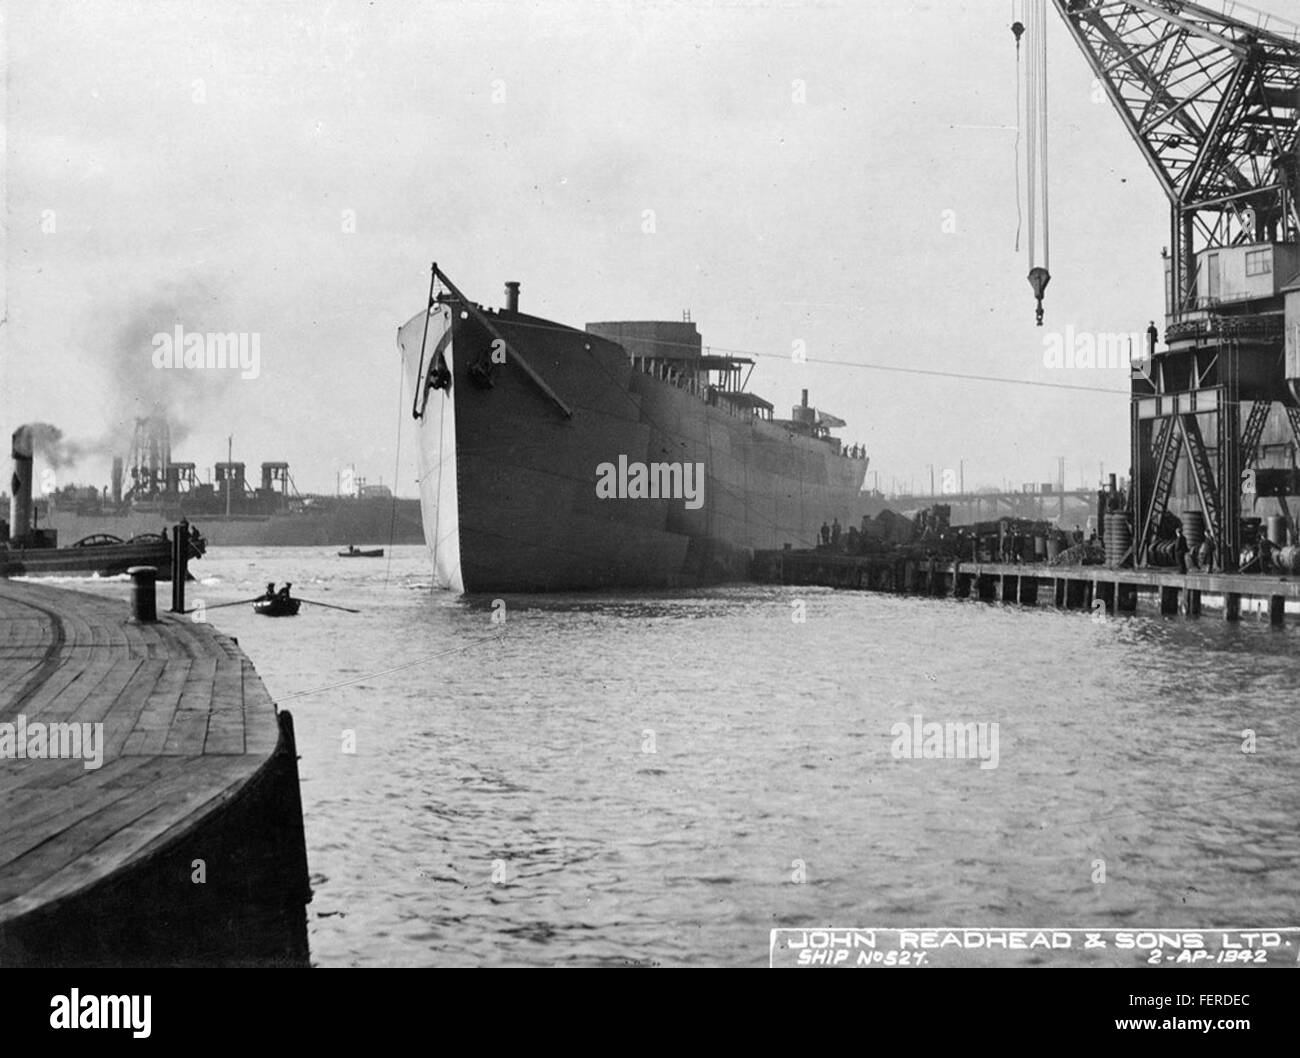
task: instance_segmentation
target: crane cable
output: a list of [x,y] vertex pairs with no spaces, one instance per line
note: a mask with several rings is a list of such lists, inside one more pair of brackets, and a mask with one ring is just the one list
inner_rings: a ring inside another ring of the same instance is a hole
[[1016,68],[1015,87],[1016,109],[1016,135],[1014,145],[1014,158],[1015,190],[1017,213],[1017,225],[1015,241],[1015,251],[1019,253],[1023,221],[1021,181],[1020,176],[1020,147],[1022,136],[1022,108],[1021,97],[1023,81],[1021,59],[1021,39],[1024,32],[1024,25],[1016,16],[1016,0],[1012,0],[1012,18],[1011,29],[1015,38],[1016,50]]
[[[1050,279],[1049,264],[1050,248],[1047,133],[1048,127],[1046,31],[1046,0],[1026,0],[1025,19],[1029,39],[1025,96],[1027,127],[1027,162],[1026,166],[1028,229],[1028,279],[1037,301],[1036,322],[1041,327],[1043,315],[1042,300]],[[1042,234],[1040,239],[1038,233],[1040,218]]]
[[1029,36],[1029,52],[1027,65],[1025,102],[1027,127],[1026,166],[1028,248],[1028,261],[1030,270],[1035,264],[1037,209],[1037,196],[1036,191],[1038,128],[1036,98],[1037,80],[1036,76],[1035,45],[1037,30],[1035,19],[1036,7],[1035,0],[1027,0],[1028,4],[1025,14]]
[[1051,185],[1049,170],[1050,154],[1048,150],[1048,33],[1047,0],[1037,0],[1039,7],[1039,101],[1038,99],[1041,142],[1039,164],[1043,170],[1041,177],[1043,181],[1043,268],[1047,270],[1049,258],[1052,254],[1052,212],[1048,207],[1048,196]]

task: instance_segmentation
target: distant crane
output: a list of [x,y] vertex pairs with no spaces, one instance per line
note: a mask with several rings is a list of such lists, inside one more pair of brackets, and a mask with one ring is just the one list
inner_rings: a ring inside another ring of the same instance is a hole
[[[1285,498],[1300,491],[1295,473],[1256,466],[1266,425],[1300,438],[1300,162],[1297,156],[1297,119],[1300,115],[1300,26],[1229,0],[1217,4],[1169,0],[1050,0],[1154,173],[1170,204],[1170,245],[1166,252],[1166,350],[1157,354],[1155,326],[1148,329],[1150,363],[1132,377],[1132,503],[1135,564],[1144,564],[1176,491],[1179,467],[1187,466],[1183,501],[1200,505],[1219,569],[1236,570],[1240,551],[1243,485],[1248,494],[1275,497],[1290,521]],[[1027,50],[1032,55],[1043,46],[1044,26],[1032,13],[1045,0],[1026,0]],[[1251,404],[1244,430],[1240,419],[1243,401]]]

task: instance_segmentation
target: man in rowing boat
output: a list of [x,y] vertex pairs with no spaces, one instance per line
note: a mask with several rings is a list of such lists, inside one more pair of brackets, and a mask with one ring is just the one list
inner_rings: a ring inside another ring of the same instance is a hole
[[277,594],[278,599],[283,602],[290,602],[290,593],[291,583],[287,581]]
[[262,597],[269,600],[275,599],[275,583],[270,581],[267,585],[265,595]]

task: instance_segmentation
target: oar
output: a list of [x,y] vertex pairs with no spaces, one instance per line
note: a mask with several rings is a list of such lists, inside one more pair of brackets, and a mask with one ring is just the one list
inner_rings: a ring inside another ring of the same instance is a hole
[[339,610],[350,613],[361,613],[361,610],[310,600],[294,596],[298,601],[312,605],[316,605],[328,608]]
[[182,611],[186,614],[195,612],[200,608],[206,610],[239,605],[243,605],[267,599],[265,595],[260,596],[244,600],[240,600],[218,604],[206,605],[202,607],[197,607]]

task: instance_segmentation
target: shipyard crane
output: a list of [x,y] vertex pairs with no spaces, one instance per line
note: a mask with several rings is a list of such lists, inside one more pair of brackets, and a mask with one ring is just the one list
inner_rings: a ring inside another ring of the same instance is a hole
[[[1300,442],[1300,165],[1297,155],[1297,119],[1300,114],[1300,27],[1229,0],[1050,0],[1146,160],[1170,205],[1170,238],[1164,257],[1166,277],[1166,349],[1157,352],[1154,327],[1149,328],[1149,361],[1133,373],[1131,408],[1133,553],[1136,565],[1146,565],[1173,498],[1202,511],[1218,569],[1236,570],[1241,549],[1243,497],[1275,499],[1294,531],[1285,499],[1300,492],[1294,466],[1266,466],[1260,446],[1263,437]],[[1026,10],[1029,33],[1040,32],[1029,48],[1041,48],[1044,22]],[[1025,0],[1040,12],[1046,0]]]

